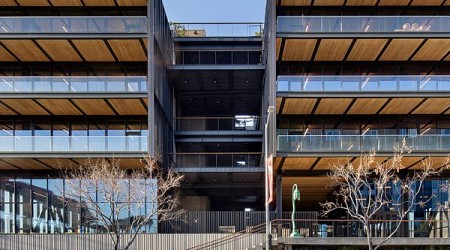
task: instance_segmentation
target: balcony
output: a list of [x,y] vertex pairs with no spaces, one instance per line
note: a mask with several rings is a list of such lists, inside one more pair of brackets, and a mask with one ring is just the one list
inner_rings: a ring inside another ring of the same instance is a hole
[[202,132],[209,131],[213,132],[228,131],[244,132],[253,131],[260,131],[261,118],[256,116],[237,116],[235,117],[180,117],[176,118],[177,127],[177,131],[198,131]]
[[448,25],[450,18],[445,16],[279,16],[277,22],[277,32],[283,34],[298,33],[302,34],[321,33],[364,33],[368,34],[372,33],[390,33],[396,36],[406,34],[414,34],[414,36],[418,36],[435,33],[446,33],[450,32],[450,28]]
[[341,155],[359,155],[364,152],[375,150],[381,154],[392,154],[394,147],[401,146],[403,140],[406,141],[407,146],[411,148],[413,154],[416,153],[431,155],[447,155],[450,150],[450,135],[446,134],[422,135],[411,136],[403,135],[312,135],[307,134],[303,135],[278,135],[278,142],[277,151],[284,153],[315,154],[329,153],[331,154],[335,153]]
[[250,37],[258,38],[262,38],[263,24],[261,23],[174,23],[171,25],[172,35],[176,38],[196,38],[219,37],[242,38],[252,38]]
[[2,77],[0,83],[0,95],[8,96],[17,95],[38,94],[39,98],[44,94],[58,94],[59,97],[62,94],[73,94],[71,95],[83,94],[147,94],[147,81],[146,77],[140,76],[69,76],[65,77],[55,76],[14,76],[12,77]]
[[99,33],[104,34],[140,34],[147,33],[147,18],[139,16],[100,16],[94,17],[90,16],[82,17],[53,17],[36,16],[32,17],[0,17],[0,34],[65,34],[69,33],[74,34],[95,34]]
[[33,157],[35,157],[37,152],[46,154],[53,153],[114,153],[118,156],[122,153],[135,153],[141,155],[147,151],[147,136],[0,136],[0,154],[4,155],[15,154],[25,154],[32,153]]
[[231,172],[260,172],[265,170],[261,168],[262,158],[262,153],[253,152],[247,153],[248,152],[230,153],[207,153],[203,152],[201,153],[177,153],[172,155],[173,162],[178,171],[183,172],[220,172],[224,171]]
[[279,96],[297,95],[302,96],[308,95],[315,96],[323,94],[327,96],[336,95],[341,95],[348,92],[351,96],[358,95],[370,95],[374,96],[387,95],[391,95],[395,97],[411,94],[414,96],[437,94],[441,96],[446,92],[450,92],[450,77],[442,75],[412,75],[394,76],[390,75],[386,76],[341,76],[278,76],[277,83],[277,91]]

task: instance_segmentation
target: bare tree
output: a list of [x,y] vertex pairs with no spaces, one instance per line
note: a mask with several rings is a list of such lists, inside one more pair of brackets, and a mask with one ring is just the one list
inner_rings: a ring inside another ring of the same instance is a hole
[[[320,204],[324,210],[324,215],[334,211],[339,210],[346,212],[350,218],[361,223],[367,240],[368,249],[375,250],[380,248],[385,243],[395,235],[401,226],[406,215],[418,205],[423,206],[433,198],[431,197],[423,199],[418,195],[422,188],[424,182],[427,177],[439,175],[443,167],[434,168],[430,159],[428,158],[420,163],[420,167],[409,171],[405,170],[402,161],[403,155],[411,153],[404,140],[401,146],[395,148],[393,157],[383,164],[376,161],[376,153],[373,151],[368,154],[361,157],[360,161],[332,167],[329,175],[335,188],[335,200]],[[384,228],[385,235],[378,235],[381,240],[375,245],[372,238],[376,237],[377,224],[376,220],[380,214],[384,209],[389,209],[391,213],[390,223],[383,225],[390,228]],[[443,165],[448,165],[448,160],[442,164]]]
[[179,200],[174,189],[180,186],[183,177],[172,170],[160,171],[157,159],[146,157],[142,169],[125,169],[120,167],[119,160],[109,160],[101,159],[88,161],[77,169],[63,170],[63,176],[66,180],[65,188],[66,202],[79,206],[83,212],[84,222],[94,225],[98,229],[108,234],[116,250],[123,246],[123,250],[129,249],[140,232],[149,227],[157,221],[165,221],[179,217],[183,211],[176,208]]

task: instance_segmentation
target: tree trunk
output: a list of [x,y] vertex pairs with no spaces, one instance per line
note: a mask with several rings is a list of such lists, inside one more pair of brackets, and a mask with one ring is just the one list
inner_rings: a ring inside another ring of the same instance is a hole
[[372,250],[373,249],[373,245],[371,239],[371,233],[370,226],[367,224],[364,225],[366,233],[366,237],[368,248],[368,250]]

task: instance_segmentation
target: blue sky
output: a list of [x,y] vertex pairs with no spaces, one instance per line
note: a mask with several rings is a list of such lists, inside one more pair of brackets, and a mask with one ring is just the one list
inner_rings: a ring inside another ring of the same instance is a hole
[[163,0],[166,11],[169,21],[176,22],[264,22],[265,8],[265,4],[266,0]]

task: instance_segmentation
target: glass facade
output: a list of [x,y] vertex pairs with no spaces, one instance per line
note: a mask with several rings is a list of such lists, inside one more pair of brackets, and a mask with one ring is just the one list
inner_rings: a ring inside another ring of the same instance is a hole
[[[11,233],[38,233],[42,234],[65,233],[104,233],[105,229],[100,226],[100,220],[96,219],[99,215],[93,214],[92,210],[86,210],[81,200],[74,200],[72,195],[68,195],[67,190],[66,180],[62,179],[42,178],[6,178],[2,177],[0,180],[0,233],[6,234]],[[148,197],[143,207],[141,207],[141,211],[136,211],[132,209],[123,212],[120,216],[122,226],[129,226],[131,217],[153,209],[152,198]],[[108,204],[102,198],[102,193],[97,190],[92,190],[92,195],[98,205],[108,213]],[[142,228],[142,232],[151,233],[157,233],[157,224],[155,219],[152,223]],[[134,204],[129,204],[128,206],[132,207]],[[125,193],[122,195],[126,196],[129,194]]]

